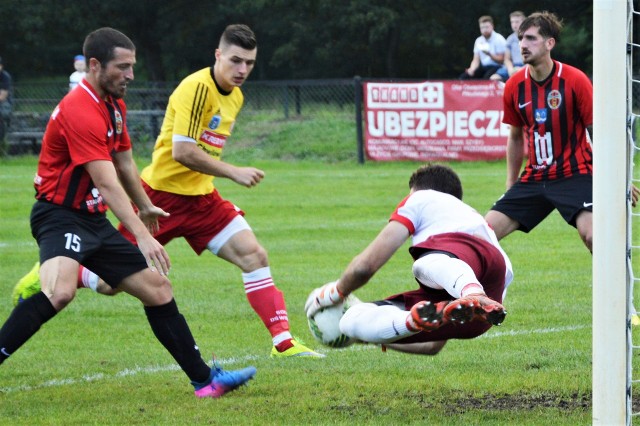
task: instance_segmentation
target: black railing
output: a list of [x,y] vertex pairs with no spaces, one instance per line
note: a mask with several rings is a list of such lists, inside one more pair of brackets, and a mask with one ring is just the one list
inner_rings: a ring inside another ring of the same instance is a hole
[[[356,84],[360,84],[359,79],[333,79],[325,80],[249,81],[244,84],[242,88],[245,98],[245,103],[242,114],[238,118],[238,122],[251,120],[253,122],[263,119],[271,124],[289,120],[309,119],[318,120],[324,126],[330,127],[335,119],[348,119],[354,124],[354,138],[346,143],[352,143],[354,154],[357,149],[355,126],[356,104]],[[28,153],[40,148],[37,139],[44,131],[48,116],[62,97],[67,93],[67,84],[63,81],[59,83],[42,83],[16,84],[13,93],[13,114],[6,133],[5,142],[0,149],[1,154]],[[129,113],[127,118],[129,131],[137,143],[149,145],[145,148],[150,150],[159,132],[168,99],[178,82],[141,82],[135,81],[127,91],[126,100]]]

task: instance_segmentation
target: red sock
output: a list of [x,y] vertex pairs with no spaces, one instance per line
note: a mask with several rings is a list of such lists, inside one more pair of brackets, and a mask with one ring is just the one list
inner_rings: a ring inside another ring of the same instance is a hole
[[83,275],[83,271],[85,270],[84,266],[80,265],[80,267],[78,271],[77,286],[78,289],[85,288],[86,288],[83,282],[83,278],[82,280]]
[[292,339],[287,339],[275,346],[278,352],[283,352],[292,347],[293,347],[293,344]]
[[274,285],[260,290],[253,291],[247,294],[247,298],[254,311],[258,314],[273,338],[281,333],[289,330],[289,326],[288,317],[284,300],[282,293]]
[[247,298],[251,306],[261,319],[273,338],[274,337],[284,332],[289,331],[289,324],[285,301],[282,292],[275,287],[268,266],[249,273],[242,273]]

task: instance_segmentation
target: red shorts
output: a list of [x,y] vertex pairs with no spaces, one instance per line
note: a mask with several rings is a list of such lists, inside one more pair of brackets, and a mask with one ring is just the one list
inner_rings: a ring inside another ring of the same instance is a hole
[[[236,217],[245,213],[232,203],[222,198],[216,189],[212,194],[193,196],[181,195],[152,189],[142,180],[143,186],[152,203],[170,214],[170,217],[159,217],[159,232],[153,236],[164,246],[174,238],[184,237],[195,252],[199,255],[206,249],[208,243]],[[135,238],[121,223],[118,229],[127,239],[135,244]]]
[[[464,233],[447,233],[431,237],[424,242],[410,248],[410,252],[415,260],[430,251],[447,252],[468,264],[472,269],[488,296],[501,303],[504,290],[506,269],[504,258],[500,250],[488,242]],[[396,343],[407,343],[446,340],[456,338],[460,339],[473,338],[487,331],[492,325],[480,322],[472,322],[461,325],[448,324],[432,332],[423,332],[398,341]],[[451,300],[452,296],[444,290],[438,290],[427,287],[421,284],[419,289],[391,296],[387,300],[404,303],[405,309],[408,310],[419,301],[428,300],[436,303],[445,300]]]

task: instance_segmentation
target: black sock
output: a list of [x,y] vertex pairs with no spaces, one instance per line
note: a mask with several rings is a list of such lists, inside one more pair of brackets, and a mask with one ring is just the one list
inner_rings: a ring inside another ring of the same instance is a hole
[[0,364],[19,348],[32,336],[38,331],[43,324],[57,314],[57,312],[45,294],[40,292],[18,304],[14,309],[0,330]]
[[203,361],[197,346],[186,321],[183,316],[179,313],[175,300],[164,305],[149,307],[145,306],[144,309],[151,327],[156,337],[170,353],[192,382],[202,383],[208,380],[210,373],[210,367]]

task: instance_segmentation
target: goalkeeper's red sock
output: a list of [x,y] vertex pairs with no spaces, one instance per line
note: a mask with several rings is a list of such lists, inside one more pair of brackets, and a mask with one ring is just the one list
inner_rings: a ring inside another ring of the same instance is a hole
[[242,274],[247,299],[254,310],[258,315],[274,339],[274,345],[285,344],[292,339],[289,333],[289,324],[285,301],[282,293],[274,284],[269,267],[264,267],[257,270],[247,273]]

